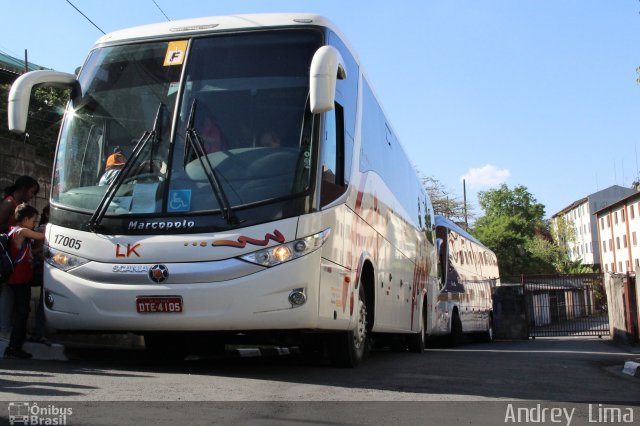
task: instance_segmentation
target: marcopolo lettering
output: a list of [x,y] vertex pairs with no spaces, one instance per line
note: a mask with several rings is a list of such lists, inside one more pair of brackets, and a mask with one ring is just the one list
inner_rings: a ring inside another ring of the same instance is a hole
[[183,229],[187,229],[195,227],[195,222],[191,221],[184,219],[186,220],[170,221],[139,221],[135,220],[129,221],[128,230],[160,230]]

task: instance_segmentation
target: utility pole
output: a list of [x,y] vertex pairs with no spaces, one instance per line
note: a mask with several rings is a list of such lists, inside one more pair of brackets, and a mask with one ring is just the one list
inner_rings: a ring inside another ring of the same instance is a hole
[[467,208],[466,189],[466,182],[464,178],[463,180],[463,193],[464,213],[464,217],[465,227],[465,231],[468,231],[468,225]]

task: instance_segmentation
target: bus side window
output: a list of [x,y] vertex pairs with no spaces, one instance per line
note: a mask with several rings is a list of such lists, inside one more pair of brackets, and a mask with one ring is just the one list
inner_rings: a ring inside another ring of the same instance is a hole
[[344,173],[344,111],[342,107],[336,103],[334,110],[325,113],[324,128],[324,133],[322,138],[321,153],[321,171],[322,175],[320,197],[321,207],[325,206],[336,199],[345,192],[346,187]]

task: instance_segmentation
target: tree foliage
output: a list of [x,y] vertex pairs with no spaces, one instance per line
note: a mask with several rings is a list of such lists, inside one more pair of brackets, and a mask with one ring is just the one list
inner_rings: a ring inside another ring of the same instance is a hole
[[505,276],[510,275],[544,273],[553,272],[554,258],[552,254],[546,252],[553,245],[543,236],[547,234],[544,220],[544,208],[524,186],[520,185],[510,190],[507,185],[503,184],[498,188],[478,193],[479,204],[486,214],[475,222],[472,233],[489,248],[495,252],[498,259],[501,275]]
[[56,142],[65,105],[68,99],[68,90],[48,87],[36,88],[32,93],[29,106],[27,126],[27,136],[18,135],[9,131],[7,125],[7,109],[8,95],[10,88],[10,84],[0,84],[0,118],[0,135],[6,138],[17,140],[23,140],[35,146],[37,154],[46,158],[53,158]]
[[575,240],[575,229],[572,223],[561,217],[556,220],[555,226],[551,227],[549,222],[543,219],[545,209],[524,186],[517,186],[511,190],[504,184],[498,188],[478,193],[478,198],[485,215],[476,221],[472,233],[497,254],[501,276],[528,274],[576,273],[593,272],[591,268],[582,264],[581,260],[570,261],[567,246]]
[[[465,209],[464,200],[462,200],[436,178],[431,176],[421,178],[422,183],[429,196],[432,203],[435,214],[444,216],[460,225],[465,224]],[[475,216],[471,206],[467,205],[467,220],[472,220]]]

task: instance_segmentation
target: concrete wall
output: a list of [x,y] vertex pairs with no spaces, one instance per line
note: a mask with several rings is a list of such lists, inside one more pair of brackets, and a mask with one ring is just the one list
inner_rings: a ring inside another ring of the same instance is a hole
[[604,282],[606,291],[608,310],[610,333],[614,340],[623,343],[633,343],[634,338],[627,329],[626,312],[627,307],[625,303],[624,293],[626,276],[619,274],[605,274]]
[[0,137],[0,195],[4,196],[4,189],[13,184],[18,177],[22,175],[28,175],[33,177],[40,183],[40,190],[35,200],[29,203],[41,211],[48,203],[51,181],[53,158],[39,158],[36,154],[36,150],[34,146],[20,142]]

